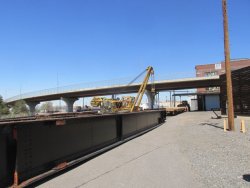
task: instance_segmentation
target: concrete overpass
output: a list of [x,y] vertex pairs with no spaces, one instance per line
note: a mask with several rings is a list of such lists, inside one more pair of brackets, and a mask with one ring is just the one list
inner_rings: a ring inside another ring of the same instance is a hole
[[[116,94],[136,93],[139,89],[141,83],[136,83],[129,85],[116,85],[86,88],[66,87],[55,88],[51,89],[34,92],[27,93],[9,98],[4,101],[8,104],[13,104],[20,99],[25,100],[27,104],[32,112],[35,110],[35,106],[41,102],[45,101],[56,100],[60,99],[64,100],[68,108],[69,112],[73,110],[73,105],[75,101],[82,97],[100,96]],[[220,81],[219,76],[214,76],[212,77],[201,77],[180,79],[170,80],[163,80],[155,81],[155,87],[157,92],[162,91],[184,89],[202,88],[209,87],[220,87]],[[150,92],[151,84],[150,82],[147,87],[149,91],[145,92],[148,98],[153,104],[154,98]]]

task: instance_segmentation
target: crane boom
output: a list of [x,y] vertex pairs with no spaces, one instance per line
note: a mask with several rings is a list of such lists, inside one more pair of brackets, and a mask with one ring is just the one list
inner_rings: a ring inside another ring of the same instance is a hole
[[[132,113],[136,108],[140,108],[138,107],[140,106],[143,95],[145,92],[148,81],[151,75],[152,75],[152,78],[154,74],[153,67],[150,66],[146,69],[147,71],[146,75],[141,85],[136,97],[134,102],[130,110]],[[152,85],[153,87],[151,89],[152,92],[155,92],[154,84],[152,81]]]
[[146,75],[140,87],[136,97],[127,96],[122,98],[121,100],[119,99],[108,99],[104,97],[94,97],[91,101],[91,106],[96,107],[100,107],[102,113],[115,113],[121,111],[129,111],[131,112],[136,111],[138,110],[142,100],[142,98],[145,92],[150,76],[151,76],[152,79],[151,84],[151,92],[155,92],[154,78],[154,74],[153,67],[150,66],[145,70],[131,82],[128,84],[130,84],[140,76],[144,73],[146,72]]

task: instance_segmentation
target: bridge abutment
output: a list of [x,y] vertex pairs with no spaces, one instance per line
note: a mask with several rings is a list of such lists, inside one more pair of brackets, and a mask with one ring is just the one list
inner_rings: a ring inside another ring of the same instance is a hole
[[69,112],[73,112],[73,108],[74,102],[78,100],[78,98],[66,98],[62,97],[61,99],[66,103],[66,111]]

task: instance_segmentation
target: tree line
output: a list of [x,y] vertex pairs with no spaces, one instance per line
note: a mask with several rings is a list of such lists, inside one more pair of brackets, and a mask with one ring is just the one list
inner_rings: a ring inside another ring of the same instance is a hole
[[[14,105],[9,105],[4,102],[2,97],[0,94],[0,117],[7,117],[11,115],[16,115],[25,116],[29,114],[29,110],[24,100],[20,100],[14,103]],[[39,112],[49,112],[53,111],[53,103],[51,102],[45,102],[36,110]]]
[[16,101],[14,105],[7,105],[3,100],[2,96],[0,94],[0,116],[6,116],[11,114],[16,115],[28,115],[28,111],[29,112],[28,108],[25,103],[26,102],[22,100]]

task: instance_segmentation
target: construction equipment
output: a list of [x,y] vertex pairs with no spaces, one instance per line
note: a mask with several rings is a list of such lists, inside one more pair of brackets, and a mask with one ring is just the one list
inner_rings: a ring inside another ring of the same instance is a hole
[[127,111],[125,110],[130,111],[134,103],[135,99],[135,97],[129,96],[123,96],[121,102],[122,100],[122,106],[121,110]]
[[190,107],[189,103],[185,100],[184,101],[180,101],[182,102],[176,106],[179,107],[186,107],[186,111],[190,111]]
[[104,98],[100,106],[101,108],[101,112],[104,113],[115,113],[119,111],[122,106],[122,102],[118,99],[110,99]]
[[151,75],[152,80],[151,85],[151,92],[155,93],[154,75],[153,67],[150,66],[146,69],[147,73],[141,85],[134,102],[130,110],[130,112],[136,111],[138,110],[141,103],[141,102],[143,95],[145,92],[148,81]]
[[134,102],[135,98],[136,97],[128,96],[123,96],[121,100],[119,98],[115,99],[110,99],[103,97],[94,97],[91,101],[91,106],[94,107],[99,107],[102,113],[115,113],[119,111],[130,111],[131,108]]
[[144,73],[147,72],[145,77],[141,85],[136,97],[128,96],[123,96],[121,100],[119,98],[115,99],[110,99],[103,97],[94,97],[91,101],[91,106],[96,107],[100,107],[102,113],[114,113],[123,111],[134,112],[132,111],[137,111],[140,109],[140,105],[142,100],[143,95],[145,92],[148,82],[151,75],[152,80],[151,81],[151,92],[155,94],[154,75],[153,67],[150,66],[138,76],[133,81],[128,84],[130,84],[134,81],[140,76]]
[[93,99],[91,101],[91,106],[94,107],[100,107],[103,100],[104,99],[106,98],[104,97],[93,97]]

